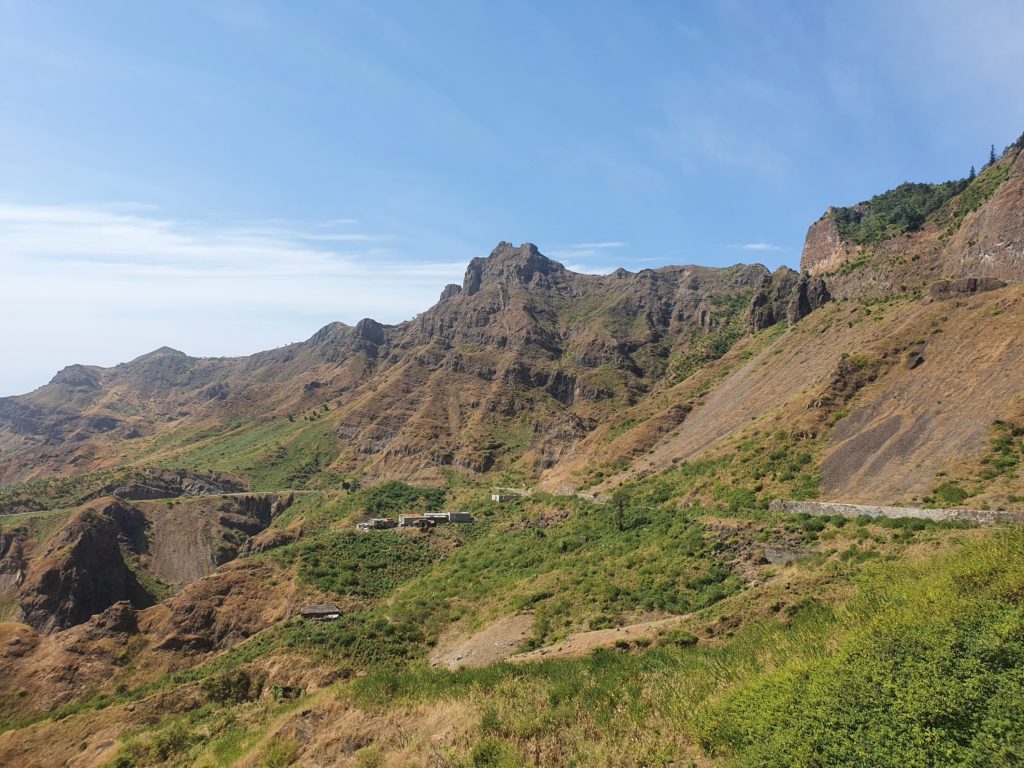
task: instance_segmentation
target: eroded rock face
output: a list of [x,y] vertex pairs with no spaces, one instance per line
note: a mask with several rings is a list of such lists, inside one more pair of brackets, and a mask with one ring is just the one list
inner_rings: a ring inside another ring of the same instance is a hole
[[834,208],[829,208],[823,216],[808,229],[800,265],[801,272],[816,276],[832,272],[857,255],[859,250],[856,245],[844,240],[840,234],[833,214]]
[[762,278],[755,289],[748,316],[747,331],[753,333],[772,326],[785,319],[792,325],[832,299],[823,278],[800,274],[786,267],[781,267],[775,272]]
[[961,296],[967,296],[972,294],[1005,288],[1008,283],[995,278],[962,278],[958,279],[938,281],[931,286],[929,293],[931,300],[944,300]]
[[945,274],[996,278],[1011,283],[1024,282],[1024,150],[1012,162],[1006,181],[996,190],[992,198],[976,211],[968,214],[956,232],[943,249]]
[[153,638],[155,649],[191,653],[201,653],[223,649],[249,637],[274,622],[291,616],[301,602],[301,590],[293,585],[277,583],[282,576],[271,561],[263,558],[246,558],[226,565],[210,575],[191,584],[179,594],[144,612],[139,621],[141,629]]
[[145,541],[145,519],[139,510],[119,500],[80,509],[52,539],[43,555],[31,564],[24,582],[20,588],[20,604],[24,622],[41,632],[54,631],[82,623],[119,601],[144,602],[146,594],[124,562],[118,540]]
[[136,573],[145,573],[174,592],[236,558],[240,549],[266,529],[274,518],[294,502],[292,494],[250,494],[231,497],[131,504],[116,498],[99,499],[77,511],[46,545],[44,552],[25,556],[21,539],[4,535],[0,540],[0,592],[16,595],[25,623],[46,634],[75,626],[121,602],[140,608],[154,604],[154,596],[140,583]]
[[137,470],[132,478],[123,482],[116,482],[106,485],[82,498],[79,503],[84,503],[107,496],[114,496],[127,500],[139,500],[173,498],[183,496],[198,496],[244,492],[246,488],[245,484],[239,480],[222,475],[206,474],[184,470],[173,470],[147,467]]
[[801,271],[814,276],[824,276],[833,295],[848,298],[870,295],[875,296],[925,289],[936,280],[955,278],[993,278],[1012,284],[1024,282],[1024,151],[1013,145],[997,163],[995,171],[1005,177],[990,198],[961,218],[955,217],[964,198],[954,198],[919,229],[863,246],[847,241],[840,235],[832,207],[809,228],[801,260]]

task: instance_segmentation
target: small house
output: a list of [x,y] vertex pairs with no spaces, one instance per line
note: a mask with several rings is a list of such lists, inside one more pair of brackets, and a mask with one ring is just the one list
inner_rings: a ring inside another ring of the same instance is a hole
[[492,502],[501,503],[506,503],[514,500],[517,498],[517,494],[500,493],[493,493],[491,497]]
[[341,610],[336,604],[315,604],[304,606],[300,611],[300,616],[305,619],[319,621],[332,621],[340,618]]
[[398,527],[404,528],[407,527],[414,527],[421,528],[430,527],[436,524],[436,521],[430,519],[422,514],[399,514]]

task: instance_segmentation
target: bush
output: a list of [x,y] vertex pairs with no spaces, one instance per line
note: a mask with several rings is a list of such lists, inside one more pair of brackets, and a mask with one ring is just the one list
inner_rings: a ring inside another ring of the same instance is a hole
[[247,673],[241,670],[229,670],[212,675],[201,682],[200,687],[205,696],[211,701],[218,703],[235,704],[250,700],[258,696],[260,690]]

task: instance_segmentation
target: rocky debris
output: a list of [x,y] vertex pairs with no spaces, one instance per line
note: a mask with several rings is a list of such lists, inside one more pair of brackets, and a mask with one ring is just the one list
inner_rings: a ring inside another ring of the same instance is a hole
[[565,522],[571,517],[571,513],[567,510],[555,510],[553,511],[543,512],[535,518],[526,519],[518,522],[513,522],[508,525],[508,530],[512,531],[516,530],[543,529]]
[[982,292],[1001,289],[1008,285],[1005,281],[989,277],[971,277],[938,281],[932,284],[929,291],[929,297],[933,300],[939,301],[958,297],[967,296]]
[[535,619],[533,613],[521,613],[495,620],[468,638],[460,636],[453,631],[441,639],[429,658],[431,666],[443,666],[450,670],[481,667],[502,661],[514,654],[529,638],[532,632]]
[[789,561],[802,559],[814,553],[804,545],[802,532],[790,531],[780,526],[741,520],[708,518],[704,521],[706,532],[705,537],[715,545],[717,553],[725,559],[740,578],[748,585],[764,581],[764,568],[769,565],[784,564]]
[[298,540],[302,534],[302,528],[278,529],[267,529],[247,539],[238,550],[238,557],[245,557],[262,553],[266,551],[290,544]]
[[794,324],[832,299],[823,278],[806,275],[802,276],[787,267],[780,267],[776,272],[764,275],[756,285],[748,314],[747,329],[750,334],[772,326],[785,319],[789,324]]
[[97,634],[106,635],[117,633],[124,634],[137,634],[139,631],[136,608],[128,600],[122,600],[111,605],[98,615],[94,615],[87,626]]

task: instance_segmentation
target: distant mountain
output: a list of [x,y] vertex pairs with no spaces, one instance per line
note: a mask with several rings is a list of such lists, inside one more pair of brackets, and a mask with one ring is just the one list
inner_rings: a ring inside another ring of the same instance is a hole
[[[0,481],[7,483],[133,464],[234,472],[266,491],[350,479],[397,478],[437,484],[447,471],[470,476],[497,475],[561,490],[609,487],[623,477],[656,470],[716,448],[755,419],[798,411],[805,396],[826,397],[842,354],[868,356],[877,364],[876,380],[835,429],[812,425],[828,456],[841,444],[873,447],[842,456],[849,478],[920,458],[923,469],[887,483],[831,480],[834,493],[885,499],[920,494],[945,459],[983,450],[989,425],[1016,406],[1017,288],[971,302],[1004,313],[979,325],[962,301],[968,294],[1024,281],[1024,163],[1019,142],[974,179],[937,185],[907,184],[851,208],[832,208],[809,229],[801,273],[742,264],[723,269],[674,266],[602,276],[576,274],[541,254],[535,246],[500,243],[489,256],[469,263],[463,284],[444,287],[437,305],[411,320],[390,327],[366,318],[353,326],[333,322],[304,342],[242,358],[195,358],[165,347],[111,369],[73,364],[33,393],[0,399]],[[950,434],[937,451],[919,424],[932,418],[974,424]],[[905,382],[895,359],[919,348],[927,364]],[[955,385],[957,393],[984,390],[960,405],[956,394],[935,399],[930,388]],[[775,326],[794,329],[768,348],[758,339]],[[832,299],[879,302],[879,309],[852,309]],[[811,338],[804,317],[819,310],[818,331]],[[937,327],[957,327],[963,350]],[[898,399],[902,415],[881,413]]]

